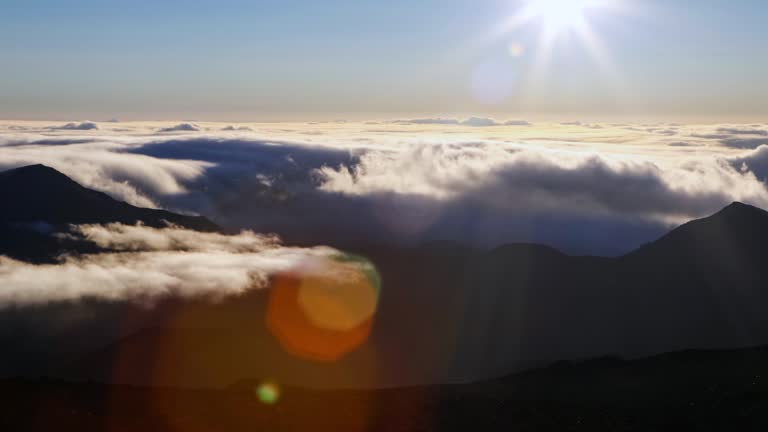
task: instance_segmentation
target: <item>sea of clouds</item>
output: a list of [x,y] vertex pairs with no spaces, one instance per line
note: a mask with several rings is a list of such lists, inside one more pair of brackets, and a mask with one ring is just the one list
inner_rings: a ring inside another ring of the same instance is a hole
[[541,242],[575,254],[619,255],[661,235],[677,224],[713,213],[733,201],[742,201],[768,209],[768,125],[733,125],[630,124],[582,122],[546,123],[473,117],[466,119],[438,118],[403,119],[356,122],[227,124],[198,122],[173,123],[125,122],[0,122],[0,170],[36,163],[48,164],[87,186],[133,204],[207,216],[234,233],[244,228],[260,233],[277,233],[289,244],[325,244],[336,245],[381,243],[416,244],[431,240],[452,240],[484,248],[510,242]]

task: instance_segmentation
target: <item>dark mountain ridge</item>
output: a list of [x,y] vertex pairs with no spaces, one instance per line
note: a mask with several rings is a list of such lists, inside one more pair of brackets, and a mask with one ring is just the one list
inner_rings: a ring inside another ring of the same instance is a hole
[[263,380],[243,380],[220,389],[187,389],[64,382],[50,379],[0,381],[4,414],[0,422],[8,430],[85,430],[202,431],[303,430],[346,432],[398,430],[417,431],[612,431],[764,431],[768,425],[768,346],[748,349],[709,351],[685,351],[628,361],[612,358],[600,358],[582,362],[568,362],[477,383],[370,390],[317,390],[281,385],[279,399],[273,404],[261,403],[253,396]]
[[658,261],[673,258],[689,257],[700,263],[708,257],[725,258],[729,253],[746,259],[765,248],[764,241],[768,235],[768,212],[759,208],[739,202],[734,202],[718,212],[708,217],[691,221],[680,226],[653,242],[647,244],[625,255],[626,259],[642,259],[646,257],[655,257]]
[[25,222],[44,222],[55,225],[66,224],[81,224],[118,222],[128,224],[140,222],[152,227],[164,227],[169,223],[196,230],[209,231],[219,229],[216,225],[204,217],[182,215],[163,210],[140,208],[112,198],[107,194],[86,188],[54,169],[43,165],[31,165],[0,172],[0,202],[4,203],[3,210],[0,214],[0,222],[12,223]]

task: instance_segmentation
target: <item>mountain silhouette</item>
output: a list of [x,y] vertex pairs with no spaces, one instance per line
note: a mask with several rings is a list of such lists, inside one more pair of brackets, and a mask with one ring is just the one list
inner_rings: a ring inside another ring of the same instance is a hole
[[766,276],[751,273],[756,271],[762,273],[764,266],[760,265],[768,237],[768,212],[753,206],[738,202],[734,202],[712,216],[689,222],[673,230],[661,238],[626,255],[626,259],[636,261],[650,261],[646,264],[665,266],[673,265],[682,271],[694,271],[706,273],[710,275],[714,272],[727,272],[744,278]]
[[0,172],[0,200],[3,204],[3,210],[0,214],[0,222],[44,222],[54,224],[81,224],[118,222],[128,224],[140,222],[152,227],[163,227],[170,223],[196,230],[216,230],[217,226],[204,217],[179,215],[170,211],[141,208],[113,199],[107,194],[86,188],[55,169],[42,165],[31,165]]

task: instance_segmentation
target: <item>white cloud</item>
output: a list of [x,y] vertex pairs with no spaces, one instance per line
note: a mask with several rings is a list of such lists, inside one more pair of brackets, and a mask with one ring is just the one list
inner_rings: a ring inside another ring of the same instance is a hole
[[90,130],[98,130],[99,128],[97,124],[93,122],[86,121],[77,123],[72,122],[59,126],[53,126],[48,129],[54,130],[77,130],[81,131]]
[[759,178],[765,182],[768,178],[768,145],[761,145],[760,147],[743,154],[730,158],[729,160],[735,168],[743,171],[752,172]]
[[74,236],[91,242],[102,248],[121,251],[177,251],[200,252],[251,253],[279,247],[281,241],[274,235],[262,235],[249,231],[244,231],[237,235],[225,235],[218,233],[207,233],[178,228],[157,229],[140,225],[125,225],[117,223],[104,225],[81,225],[73,227]]
[[274,236],[262,236],[249,232],[231,236],[198,232],[177,228],[157,229],[146,227],[114,224],[106,226],[81,226],[74,229],[75,236],[117,252],[108,252],[91,255],[63,256],[57,264],[35,265],[0,256],[0,306],[45,304],[51,302],[76,301],[89,298],[111,301],[126,301],[149,303],[167,297],[220,299],[265,287],[271,274],[288,270],[317,271],[317,266],[309,265],[318,259],[337,253],[330,248],[284,248]]
[[159,129],[159,132],[194,132],[201,131],[201,128],[197,125],[193,123],[180,123],[174,126]]
[[[362,155],[359,163],[353,170],[326,168],[320,169],[326,181],[321,185],[324,190],[353,195],[381,193],[411,194],[427,196],[442,200],[461,200],[486,201],[488,210],[500,211],[504,208],[523,210],[534,208],[556,211],[579,211],[615,214],[630,214],[636,217],[679,222],[716,210],[734,200],[747,201],[768,208],[768,190],[751,172],[742,172],[723,160],[692,158],[676,163],[658,163],[607,156],[589,152],[533,149],[522,146],[515,148],[502,148],[489,144],[470,145],[414,146],[402,152],[372,152]],[[730,189],[734,185],[739,185],[738,189]]]

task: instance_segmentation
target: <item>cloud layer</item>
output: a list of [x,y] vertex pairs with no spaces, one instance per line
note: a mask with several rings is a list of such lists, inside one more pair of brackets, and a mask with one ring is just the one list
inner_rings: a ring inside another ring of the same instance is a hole
[[497,121],[496,119],[485,117],[473,117],[475,116],[464,119],[446,118],[423,118],[400,120],[395,120],[394,123],[404,124],[425,125],[458,125],[476,127],[501,126],[529,126],[532,124],[524,120],[519,120]]
[[651,240],[678,223],[715,212],[735,199],[768,208],[766,147],[734,144],[738,140],[764,140],[764,125],[737,125],[615,124],[575,122],[529,125],[523,121],[500,122],[475,116],[466,120],[433,118],[355,123],[349,122],[245,125],[195,124],[194,128],[158,123],[103,123],[91,131],[51,130],[47,126],[30,123],[6,125],[0,136],[0,169],[38,162],[53,166],[83,184],[134,204],[205,215],[232,230],[246,229],[279,234],[292,244],[337,244],[381,242],[414,243],[431,240],[454,240],[485,247],[516,241],[543,242],[573,253],[618,254]]

